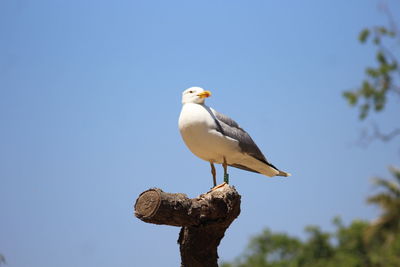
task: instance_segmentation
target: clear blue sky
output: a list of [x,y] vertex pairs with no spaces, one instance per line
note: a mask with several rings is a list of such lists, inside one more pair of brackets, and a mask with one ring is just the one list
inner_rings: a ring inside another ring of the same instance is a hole
[[[228,114],[249,132],[272,163],[294,175],[288,179],[272,179],[230,168],[231,182],[242,195],[242,213],[229,229],[219,248],[220,259],[231,260],[244,249],[250,237],[266,227],[304,237],[303,228],[310,223],[332,231],[331,218],[340,214],[346,223],[356,218],[371,219],[378,215],[378,209],[365,205],[365,198],[373,192],[369,180],[374,175],[388,176],[387,165],[398,164],[399,158],[395,146],[374,143],[365,149],[355,145],[361,129],[369,124],[358,122],[358,110],[349,108],[341,95],[342,91],[356,87],[364,76],[364,66],[374,64],[373,48],[357,43],[358,32],[365,26],[387,23],[377,1],[145,1],[108,1],[2,0],[0,5],[0,253],[5,254],[9,267],[86,267],[179,266],[178,228],[145,224],[133,216],[133,204],[139,193],[151,187],[158,187],[168,192],[185,192],[192,198],[206,191],[213,185],[208,164],[192,155],[182,142],[177,126],[182,91],[191,86],[200,86],[214,93],[207,103],[218,111]],[[391,103],[385,116],[373,116],[388,130],[395,120],[395,105]],[[399,2],[388,1],[398,13]],[[218,166],[220,182],[222,168]]]

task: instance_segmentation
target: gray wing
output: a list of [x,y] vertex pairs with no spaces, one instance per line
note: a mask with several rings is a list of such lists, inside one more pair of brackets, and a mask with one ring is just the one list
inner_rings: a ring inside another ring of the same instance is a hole
[[[265,163],[271,167],[279,171],[276,167],[267,161],[267,160],[258,147],[247,132],[243,129],[232,119],[225,115],[220,113],[213,109],[211,109],[214,115],[214,119],[217,125],[217,130],[224,135],[232,138],[239,141],[239,147],[241,148],[242,152],[247,154]],[[235,164],[231,166],[250,171],[257,172],[241,165]]]

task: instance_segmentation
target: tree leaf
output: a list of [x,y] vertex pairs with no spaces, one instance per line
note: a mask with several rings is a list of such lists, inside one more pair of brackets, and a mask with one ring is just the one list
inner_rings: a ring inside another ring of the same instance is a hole
[[368,28],[364,28],[366,29],[363,29],[360,33],[358,38],[361,43],[365,43],[370,34],[370,30]]
[[343,93],[343,96],[347,99],[349,104],[353,106],[357,103],[358,98],[356,94],[355,93],[350,91],[347,91]]
[[376,58],[378,61],[379,62],[382,64],[386,64],[387,63],[386,58],[383,52],[382,51],[378,51],[376,55]]
[[379,76],[379,71],[376,70],[376,69],[369,67],[367,67],[365,71],[367,72],[365,73],[373,78],[375,78]]

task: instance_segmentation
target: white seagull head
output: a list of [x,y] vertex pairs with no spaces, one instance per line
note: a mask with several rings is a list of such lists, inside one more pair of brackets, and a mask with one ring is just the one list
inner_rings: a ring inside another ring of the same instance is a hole
[[203,90],[205,89],[198,87],[191,87],[182,92],[182,104],[190,103],[203,104],[204,104],[206,98],[212,95],[210,91]]

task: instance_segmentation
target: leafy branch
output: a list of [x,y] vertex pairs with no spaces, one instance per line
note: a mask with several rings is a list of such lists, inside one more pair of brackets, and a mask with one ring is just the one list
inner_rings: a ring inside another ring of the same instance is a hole
[[[371,112],[380,112],[385,108],[389,94],[400,96],[400,71],[398,50],[400,42],[400,33],[396,22],[387,6],[382,6],[388,18],[388,26],[377,26],[365,28],[359,33],[358,39],[360,43],[364,44],[368,43],[373,45],[376,49],[375,56],[375,67],[367,66],[365,69],[365,78],[357,89],[343,92],[343,95],[351,106],[358,106],[359,110],[359,116],[360,120],[366,119]],[[372,134],[370,134],[371,131],[364,131],[362,138],[362,143],[368,144],[374,140],[379,140],[387,142],[400,135],[400,127],[395,127],[392,131],[385,133],[381,132],[376,124],[372,124]]]
[[[384,26],[377,26],[370,28],[366,28],[361,31],[358,38],[361,43],[366,43],[372,40],[372,44],[376,46],[376,53],[375,57],[377,65],[376,67],[366,67],[365,72],[367,77],[362,82],[361,86],[354,91],[345,91],[343,94],[350,105],[354,106],[359,105],[360,112],[359,116],[361,120],[366,119],[372,107],[377,112],[381,111],[385,107],[388,92],[392,92],[400,95],[400,88],[396,83],[396,78],[400,78],[400,71],[397,56],[385,45],[384,41],[389,39],[393,41],[400,38],[396,29],[390,29]],[[364,103],[358,103],[362,101]]]

